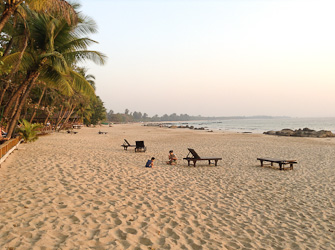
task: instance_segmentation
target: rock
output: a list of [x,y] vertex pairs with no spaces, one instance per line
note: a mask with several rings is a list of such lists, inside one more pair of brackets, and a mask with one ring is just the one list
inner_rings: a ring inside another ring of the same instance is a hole
[[331,137],[335,137],[335,134],[330,131],[322,130],[317,132],[317,137],[322,138]]
[[285,136],[304,137],[324,138],[329,137],[335,137],[335,134],[330,131],[325,130],[317,131],[307,128],[303,128],[305,129],[290,130],[292,129],[283,129],[280,131],[269,131],[262,133],[265,134],[272,135]]
[[290,129],[282,129],[281,131],[277,131],[276,134],[276,135],[285,136],[292,136],[294,133],[294,131]]

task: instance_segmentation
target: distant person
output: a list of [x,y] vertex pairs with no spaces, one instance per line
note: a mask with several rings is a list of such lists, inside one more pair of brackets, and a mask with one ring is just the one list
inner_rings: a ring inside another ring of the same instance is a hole
[[177,158],[172,149],[171,151],[170,149],[169,154],[169,161],[167,161],[167,164],[172,165],[176,165],[177,163]]
[[151,160],[148,160],[145,166],[147,168],[153,168],[155,159],[156,158],[152,157]]
[[0,139],[3,140],[8,140],[10,139],[5,137],[7,137],[7,133],[5,131],[3,127],[0,127]]
[[4,128],[2,127],[0,127],[0,132],[2,137],[6,137],[7,135],[7,134]]

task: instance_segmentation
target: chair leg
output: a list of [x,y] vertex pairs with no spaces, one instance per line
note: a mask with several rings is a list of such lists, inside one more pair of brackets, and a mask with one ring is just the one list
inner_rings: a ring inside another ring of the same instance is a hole
[[218,160],[215,160],[215,166],[217,166],[217,164]]
[[194,167],[196,167],[196,161],[193,161]]

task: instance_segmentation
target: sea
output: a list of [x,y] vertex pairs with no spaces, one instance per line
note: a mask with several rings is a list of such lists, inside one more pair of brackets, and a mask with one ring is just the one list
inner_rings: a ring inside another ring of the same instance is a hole
[[307,128],[315,130],[329,130],[335,133],[335,117],[323,118],[278,118],[274,117],[272,118],[254,118],[232,119],[199,121],[179,122],[173,124],[180,125],[184,125],[193,126],[196,128],[205,128],[211,130],[217,130],[237,132],[246,133],[261,133],[272,130],[277,131],[284,129],[293,129],[291,130]]

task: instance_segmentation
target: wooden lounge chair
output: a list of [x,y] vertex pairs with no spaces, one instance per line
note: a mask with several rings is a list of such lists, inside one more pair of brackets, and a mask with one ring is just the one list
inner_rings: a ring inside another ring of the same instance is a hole
[[67,133],[72,134],[76,134],[79,133],[71,130],[67,130]]
[[128,147],[135,147],[135,145],[131,145],[126,139],[124,139],[124,143],[120,146],[124,147],[124,150],[127,150]]
[[109,132],[105,132],[99,131],[98,134],[107,134]]
[[270,165],[273,166],[273,163],[278,163],[279,165],[279,169],[282,170],[284,169],[285,165],[288,165],[289,163],[290,169],[293,169],[293,165],[298,163],[297,162],[296,160],[285,160],[281,159],[267,158],[257,158],[257,160],[259,160],[261,164],[261,166],[264,166],[263,162],[270,162]]
[[[215,164],[216,167],[217,165],[218,160],[222,160],[222,158],[216,157],[201,157],[196,153],[194,149],[188,148],[189,152],[188,155],[184,158],[183,159],[188,161],[188,166],[190,166],[190,162],[192,161],[195,168],[197,161],[208,160],[210,166],[212,160]],[[189,157],[190,153],[193,157]]]
[[136,141],[135,153],[136,152],[144,152],[146,151],[146,147],[144,145],[144,141]]

